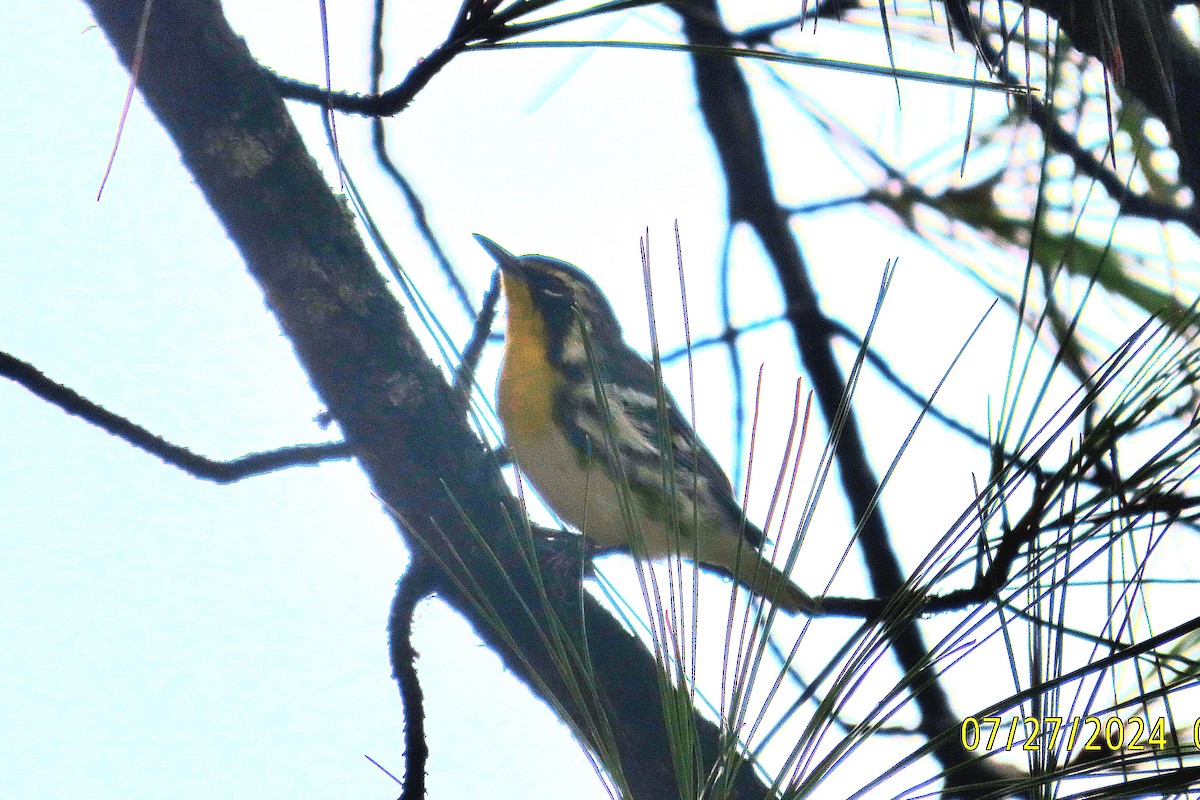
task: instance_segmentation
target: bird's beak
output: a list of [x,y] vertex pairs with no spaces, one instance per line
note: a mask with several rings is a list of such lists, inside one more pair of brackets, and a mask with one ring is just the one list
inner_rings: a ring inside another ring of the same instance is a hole
[[479,234],[473,234],[479,243],[495,261],[503,274],[521,274],[521,260],[490,239]]

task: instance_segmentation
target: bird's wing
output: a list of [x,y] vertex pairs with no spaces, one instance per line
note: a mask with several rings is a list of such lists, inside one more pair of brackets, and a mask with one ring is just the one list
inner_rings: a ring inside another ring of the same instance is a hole
[[[684,521],[691,515],[693,496],[700,513],[715,516],[725,524],[740,527],[747,541],[756,548],[761,547],[764,536],[757,527],[744,521],[742,509],[735,499],[730,480],[683,415],[669,391],[662,387],[662,406],[660,410],[659,386],[652,366],[631,350],[598,366],[598,377],[585,365],[586,374],[575,375],[562,387],[555,409],[575,449],[593,454],[613,480],[626,480],[631,487],[643,487],[653,496],[668,490],[680,499],[679,510]],[[664,481],[663,442],[669,441],[675,481]],[[602,389],[603,403],[597,395],[597,385]],[[613,449],[620,442],[619,457]]]

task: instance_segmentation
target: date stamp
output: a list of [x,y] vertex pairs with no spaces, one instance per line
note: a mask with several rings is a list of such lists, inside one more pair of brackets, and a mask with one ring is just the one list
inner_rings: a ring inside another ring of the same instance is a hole
[[[1168,734],[1165,719],[1161,717],[1151,721],[1139,716],[1125,718],[1110,716],[1063,717],[966,717],[961,724],[961,742],[966,751],[994,749],[1055,752],[1061,743],[1070,752],[1080,743],[1083,751],[1136,752],[1167,748],[1173,744],[1173,737]],[[1199,720],[1193,735],[1200,733]]]

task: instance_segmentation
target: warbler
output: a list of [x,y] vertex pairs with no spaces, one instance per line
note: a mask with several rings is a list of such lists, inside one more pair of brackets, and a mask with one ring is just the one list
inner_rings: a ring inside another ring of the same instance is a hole
[[722,572],[787,613],[814,613],[819,605],[759,553],[766,536],[746,518],[734,496],[730,480],[695,433],[664,386],[661,390],[654,368],[625,342],[615,312],[596,284],[581,269],[563,261],[539,255],[515,256],[484,236],[475,236],[500,267],[507,314],[505,349],[497,387],[497,407],[508,453],[550,508],[602,550],[626,549],[644,558],[656,559],[677,553]]

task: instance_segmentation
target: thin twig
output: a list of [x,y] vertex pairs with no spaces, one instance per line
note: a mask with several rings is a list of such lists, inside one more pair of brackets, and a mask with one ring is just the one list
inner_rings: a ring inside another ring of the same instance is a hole
[[30,364],[0,351],[0,376],[7,377],[26,388],[36,396],[181,470],[194,477],[223,484],[292,467],[314,465],[333,460],[346,460],[355,455],[352,447],[344,441],[290,446],[252,454],[225,461],[211,459],[168,441],[126,418],[111,412],[69,388],[53,381]]

